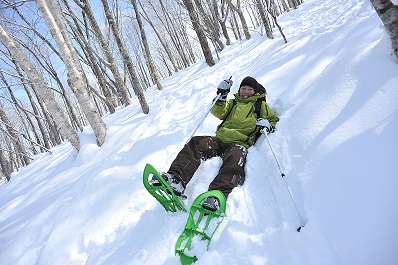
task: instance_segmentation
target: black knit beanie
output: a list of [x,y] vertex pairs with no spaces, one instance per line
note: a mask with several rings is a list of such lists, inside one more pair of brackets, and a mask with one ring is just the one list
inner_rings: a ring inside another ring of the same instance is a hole
[[252,87],[255,91],[257,93],[259,93],[259,85],[257,81],[253,77],[247,76],[249,77],[245,77],[242,81],[240,85],[240,87],[244,86],[248,86]]

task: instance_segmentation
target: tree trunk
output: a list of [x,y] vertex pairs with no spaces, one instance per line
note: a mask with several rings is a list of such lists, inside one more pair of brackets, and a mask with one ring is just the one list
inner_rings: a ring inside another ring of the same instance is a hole
[[12,170],[13,172],[11,164],[9,157],[11,156],[7,156],[7,153],[6,155],[4,150],[3,152],[3,147],[1,143],[0,144],[0,160],[1,172],[5,175],[2,177],[6,177],[7,181],[10,181]]
[[59,4],[56,0],[36,0],[37,5],[43,16],[46,23],[50,30],[52,36],[56,42],[68,72],[68,81],[81,107],[93,130],[97,140],[98,145],[100,146],[105,142],[106,128],[105,124],[102,120],[94,103],[89,94],[88,84],[83,73],[81,65],[67,29],[61,8]]
[[288,0],[289,7],[292,8],[297,9],[297,5],[295,1],[293,0]]
[[[22,123],[25,128],[26,132],[31,131],[32,131],[35,137],[38,146],[41,146],[39,137],[32,121],[30,118],[29,113],[18,101],[14,94],[14,93],[9,85],[2,72],[0,72],[0,78],[7,88],[12,101],[16,108]],[[27,125],[25,121],[25,118],[31,126],[31,130],[29,130]],[[34,154],[37,154],[36,148],[32,147]],[[40,151],[42,151],[45,149],[41,148],[44,149]]]
[[245,36],[246,39],[249,40],[251,36],[250,35],[247,23],[242,10],[241,11],[240,2],[239,0],[236,2],[238,3],[236,8],[232,3],[231,0],[226,0],[233,11],[235,11],[238,15],[242,24],[243,29]]
[[[281,4],[283,8],[283,12],[289,12],[289,7],[286,3],[285,0],[282,0],[281,3]],[[277,1],[280,2],[279,0]]]
[[183,0],[183,2],[189,14],[191,22],[200,42],[201,48],[205,58],[206,63],[211,67],[211,66],[215,65],[215,63],[209,46],[206,37],[202,28],[200,24],[199,23],[199,19],[197,13],[194,8],[193,2],[190,0]]
[[261,19],[266,31],[266,34],[269,39],[274,39],[272,32],[272,31],[269,20],[267,16],[267,14],[261,1],[262,0],[256,0],[256,4],[259,12],[260,14]]
[[[28,96],[35,118],[40,130],[44,144],[47,149],[51,149],[51,145],[49,139],[48,139],[46,131],[43,124],[42,119],[33,99],[29,90],[25,83],[21,80],[25,91]],[[22,78],[23,74],[21,71],[21,70],[13,58],[11,60],[14,64],[17,72]]]
[[[172,65],[174,70],[174,72],[178,72],[178,68],[172,55],[172,53],[167,42],[168,41],[164,41],[156,27],[154,25],[141,5],[140,5],[142,10],[143,10],[145,16],[144,17],[144,18],[148,23],[151,27],[155,33],[158,39],[166,53],[168,58]],[[168,74],[171,75],[171,73]]]
[[191,63],[189,58],[187,57],[186,53],[189,53],[189,47],[184,47],[183,40],[186,34],[185,28],[182,29],[180,25],[182,23],[178,23],[178,18],[173,19],[170,15],[170,12],[166,8],[162,0],[158,0],[161,7],[161,11],[163,12],[165,19],[165,23],[161,18],[157,11],[156,7],[151,4],[155,13],[164,26],[171,40],[174,47],[178,54],[180,59],[180,64],[182,61],[183,67],[179,68],[185,68],[189,67]]
[[[77,19],[75,15],[68,4],[67,0],[63,0],[64,3],[69,13],[72,18],[74,25],[72,22],[68,21],[69,26],[73,33],[75,39],[78,43],[86,57],[87,63],[91,68],[93,73],[96,77],[98,81],[100,90],[101,90],[105,98],[104,99],[101,95],[101,99],[105,104],[107,106],[110,113],[114,113],[116,110],[112,100],[112,95],[109,88],[108,88],[104,74],[101,71],[97,63],[94,53],[94,49],[89,42],[84,36],[84,32]],[[91,89],[92,93],[96,90]],[[88,36],[90,34],[85,34]]]
[[116,85],[116,88],[122,97],[122,102],[126,105],[130,105],[131,101],[129,93],[123,81],[123,79],[117,66],[111,49],[108,42],[104,37],[98,24],[95,18],[90,4],[88,0],[81,0],[84,4],[83,9],[89,20],[91,27],[94,32],[96,37],[100,43],[102,49],[107,59],[109,65],[107,65],[111,71],[114,77]]
[[[215,47],[216,51],[221,51],[224,49],[224,45],[221,41],[218,27],[218,23],[216,23],[212,22],[209,18],[209,16],[205,11],[201,2],[201,0],[194,0],[195,4],[205,26],[203,27],[202,25],[202,27],[209,37]],[[198,20],[200,24],[200,20]]]
[[24,145],[23,144],[18,136],[17,131],[12,127],[10,122],[6,114],[1,105],[0,106],[0,119],[5,126],[7,130],[8,134],[11,138],[19,154],[20,153],[22,155],[25,165],[27,165],[31,162],[30,161],[27,156],[27,152]]
[[217,2],[217,0],[213,0],[213,4],[215,12],[216,12],[217,18],[221,26],[222,31],[224,36],[226,40],[226,44],[228,47],[231,43],[230,39],[226,25],[226,21],[229,13],[229,9],[228,5],[225,5],[225,1],[222,1],[221,12],[221,19],[219,16]]
[[36,69],[19,47],[15,43],[0,24],[0,40],[9,50],[11,55],[19,65],[25,72],[29,78],[32,83],[32,85],[36,87],[38,91],[37,96],[41,98],[51,110],[51,115],[56,123],[61,133],[65,138],[69,140],[72,145],[78,150],[80,149],[80,142],[77,134],[69,123],[64,115],[62,110],[58,104],[54,96],[51,91],[47,87],[47,85],[40,73],[38,73]]
[[[287,43],[287,40],[285,35],[282,30],[282,28],[277,21],[276,11],[271,8],[269,8],[267,7],[268,12],[273,19],[274,22],[280,33],[284,40],[284,43]],[[275,3],[274,4],[275,6]]]
[[149,114],[149,107],[144,96],[143,89],[139,81],[132,61],[130,57],[127,49],[125,46],[120,34],[119,29],[112,15],[108,5],[107,0],[101,0],[103,5],[106,17],[116,41],[118,48],[123,58],[123,60],[127,68],[129,74],[130,80],[132,83],[133,89],[138,99],[144,114]]
[[242,40],[242,39],[238,24],[236,19],[235,12],[232,12],[231,15],[230,22],[231,28],[233,32],[235,39],[236,40]]
[[[64,101],[67,108],[68,113],[70,113],[69,117],[72,121],[72,126],[77,127],[80,131],[84,130],[80,122],[79,123],[77,119],[75,119],[76,115],[74,109],[71,104],[63,85],[58,75],[50,61],[47,59],[45,55],[36,52],[32,49],[26,45],[22,44],[25,49],[26,49],[36,58],[38,63],[42,66],[45,71],[50,74],[50,75],[56,82],[61,90],[61,92],[58,91],[54,89],[54,91],[58,92],[62,97]],[[20,76],[23,76],[15,62],[12,62],[16,65],[16,69]],[[40,50],[40,46],[39,48],[35,43],[35,45],[39,51]],[[59,57],[61,61],[63,61],[61,57]],[[25,85],[23,81],[22,79],[22,84]]]
[[148,64],[152,79],[153,79],[157,86],[158,90],[161,90],[162,88],[161,82],[154,62],[150,51],[146,35],[141,17],[138,9],[136,0],[130,0],[133,6],[136,16],[137,21],[139,26],[141,37],[143,44],[145,52],[146,58]]
[[381,19],[387,30],[390,36],[392,43],[393,48],[395,52],[396,56],[398,56],[398,5],[394,5],[391,0],[371,0],[372,3],[376,11]]

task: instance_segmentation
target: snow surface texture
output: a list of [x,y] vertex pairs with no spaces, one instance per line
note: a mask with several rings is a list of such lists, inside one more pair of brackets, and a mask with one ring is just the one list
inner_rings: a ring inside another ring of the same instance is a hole
[[[150,105],[150,115],[143,115],[137,103],[105,117],[108,130],[105,144],[100,148],[96,146],[92,130],[87,129],[81,134],[82,148],[78,154],[67,142],[52,149],[54,153],[35,156],[32,164],[13,174],[11,182],[0,186],[0,264],[14,264],[104,264],[169,265],[180,264],[174,253],[174,245],[185,224],[187,213],[167,214],[145,190],[142,184],[142,171],[148,161],[160,170],[166,170],[206,112],[221,80],[232,75],[234,82],[233,91],[237,90],[240,82],[247,74],[256,78],[267,88],[269,103],[281,119],[270,138],[303,221],[298,216],[267,141],[263,139],[249,150],[245,184],[232,192],[227,202],[227,215],[208,251],[200,255],[197,264],[216,265],[230,264],[283,265],[398,265],[398,180],[397,176],[398,94],[398,64],[392,53],[390,40],[369,1],[355,0],[311,0],[278,18],[289,41],[286,45],[276,31],[274,41],[253,32],[251,41],[237,41],[220,54],[221,60],[211,68],[201,62],[163,81],[164,90],[148,89],[146,95]],[[203,163],[187,188],[187,206],[206,189],[221,165],[221,158],[214,158]],[[213,135],[219,120],[209,115],[196,133]],[[300,233],[295,231],[302,221],[307,223]]]

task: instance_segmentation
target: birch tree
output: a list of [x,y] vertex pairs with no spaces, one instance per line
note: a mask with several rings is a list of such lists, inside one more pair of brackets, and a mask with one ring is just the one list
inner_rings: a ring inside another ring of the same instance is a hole
[[151,27],[152,29],[155,33],[158,39],[166,54],[168,59],[172,65],[173,69],[174,72],[178,72],[179,69],[178,68],[169,45],[166,40],[162,37],[158,29],[151,20],[151,19],[148,15],[143,7],[139,1],[140,5],[140,6],[144,14],[144,18]]
[[217,21],[220,23],[223,34],[226,40],[226,44],[228,47],[231,43],[229,35],[227,30],[226,23],[226,22],[228,15],[230,9],[229,9],[228,5],[225,4],[225,0],[222,0],[221,3],[220,12],[221,10],[221,18],[218,9],[217,0],[212,0],[213,8]]
[[88,84],[83,73],[82,67],[79,61],[65,23],[66,20],[63,16],[61,8],[59,4],[56,0],[36,0],[36,3],[39,9],[42,14],[47,25],[50,30],[52,36],[56,42],[68,72],[68,81],[72,90],[74,93],[82,109],[96,136],[97,142],[100,146],[105,142],[106,127],[94,103],[89,94]]
[[[120,94],[122,99],[123,104],[130,105],[131,101],[129,93],[123,81],[122,75],[121,75],[116,63],[112,50],[108,42],[103,35],[95,17],[93,13],[91,5],[88,0],[81,0],[84,5],[79,5],[87,16],[92,29],[95,34],[95,36],[99,42],[101,48],[105,55],[107,61],[106,64],[109,68],[115,80],[116,88]],[[76,0],[74,1],[79,4]]]
[[32,84],[37,90],[37,95],[51,110],[50,114],[59,129],[60,133],[78,150],[80,149],[80,142],[77,134],[69,123],[67,119],[64,115],[62,110],[58,104],[54,96],[50,90],[49,90],[45,81],[41,75],[20,48],[19,48],[14,41],[4,29],[0,24],[0,40],[8,49],[10,53],[13,58],[24,71],[27,75],[29,79]]
[[163,0],[159,0],[159,6],[155,6],[152,1],[148,1],[148,4],[151,6],[156,18],[159,20],[161,26],[163,26],[165,32],[170,39],[171,43],[174,48],[175,54],[177,56],[176,60],[179,65],[181,69],[188,67],[195,62],[195,58],[191,55],[192,53],[192,47],[188,45],[186,29],[185,24],[181,17],[181,13],[179,10],[177,17],[173,11],[168,9],[168,8],[172,9],[174,7],[166,6],[163,2]]
[[276,5],[274,1],[275,0],[272,0],[269,4],[269,6],[267,3],[267,10],[270,16],[272,17],[275,24],[284,40],[284,43],[287,43],[287,40],[285,34],[283,32],[282,28],[279,24],[277,20],[277,16]]
[[194,7],[192,0],[183,0],[183,2],[188,12],[191,22],[199,40],[202,51],[205,58],[206,63],[210,66],[214,66],[215,64],[207,39],[203,30],[199,22],[199,18],[197,13]]
[[110,26],[115,39],[119,50],[123,58],[123,60],[127,68],[130,79],[132,83],[133,89],[138,99],[142,109],[143,113],[148,114],[149,112],[149,107],[144,96],[143,89],[138,79],[132,60],[124,43],[120,34],[119,28],[110,10],[108,5],[107,0],[101,0],[104,8],[106,18]]
[[243,12],[241,8],[241,1],[239,0],[237,0],[237,5],[235,6],[232,2],[231,0],[226,0],[229,5],[231,9],[237,13],[240,19],[243,29],[245,36],[246,39],[249,40],[251,36],[250,35],[249,29],[245,18]]
[[[21,103],[16,97],[8,82],[4,76],[2,72],[0,72],[0,79],[3,83],[7,89],[11,98],[11,102],[15,105],[16,111],[19,115],[20,116],[20,120],[24,126],[25,128],[26,133],[26,137],[22,134],[18,133],[18,134],[23,136],[24,138],[29,137],[31,131],[34,134],[36,141],[32,141],[31,139],[28,140],[30,143],[40,147],[42,151],[47,150],[45,151],[49,150],[43,146],[42,146],[40,137],[31,118],[30,117],[31,112],[29,111],[21,105]],[[36,154],[36,150],[34,146],[32,144],[32,149],[35,154]],[[43,135],[43,141],[47,144],[45,135]],[[27,123],[26,125],[25,119],[26,119],[30,126],[29,130]],[[4,121],[8,124],[10,122]],[[21,152],[23,152],[22,149]]]
[[6,181],[10,181],[12,171],[13,171],[11,162],[9,158],[10,157],[5,154],[6,153],[2,143],[0,141],[0,162],[1,172],[0,176],[3,177],[4,177],[8,180]]
[[[266,34],[269,39],[274,39],[272,32],[271,26],[266,12],[263,4],[261,0],[256,0],[256,5],[260,14],[261,20],[265,28]],[[267,4],[268,6],[268,3]]]
[[194,0],[196,7],[196,9],[201,18],[201,25],[203,24],[202,28],[203,28],[205,33],[207,33],[208,38],[211,40],[214,46],[217,51],[221,51],[224,49],[224,45],[220,39],[220,33],[219,29],[218,22],[212,21],[210,18],[212,17],[205,10],[205,9],[202,4],[201,0]]
[[160,90],[162,89],[162,85],[154,62],[150,51],[149,46],[144,28],[144,27],[137,4],[136,0],[130,0],[133,6],[135,13],[137,22],[139,26],[140,32],[141,37],[145,52],[146,57],[145,58],[148,64],[152,79],[156,84],[158,89]]
[[390,36],[392,43],[396,56],[398,56],[398,5],[394,5],[391,0],[371,0],[372,3],[376,11],[381,19],[387,30]]
[[0,104],[0,120],[5,127],[8,133],[8,135],[12,140],[19,154],[21,155],[25,165],[29,165],[30,161],[26,155],[27,155],[27,151],[26,151],[25,147],[18,136],[17,132],[13,127],[8,117],[3,109],[3,108]]
[[[82,132],[82,126],[76,116],[75,110],[71,105],[70,101],[65,91],[62,83],[49,58],[48,54],[46,55],[40,52],[42,42],[46,44],[57,57],[62,61],[61,55],[51,42],[36,29],[28,20],[17,7],[17,6],[12,4],[7,0],[0,0],[5,2],[10,8],[12,8],[22,21],[27,25],[22,28],[26,28],[33,32],[40,40],[40,44],[36,43],[32,36],[29,34],[24,34],[27,39],[26,41],[18,40],[20,46],[30,52],[30,53],[42,67],[57,83],[62,92],[61,93],[62,96],[67,108],[67,110],[72,121],[72,126],[77,127]],[[36,49],[29,47],[28,43],[33,45]],[[17,64],[13,63],[17,66],[16,67],[17,72],[19,72]],[[21,77],[23,75],[19,73]]]
[[[67,0],[62,0],[66,8],[67,14],[66,13],[67,18],[66,22],[72,32],[73,39],[77,42],[81,49],[81,50],[85,57],[83,57],[80,53],[80,57],[83,63],[87,64],[91,68],[92,72],[97,79],[99,89],[102,93],[98,92],[93,86],[89,85],[90,91],[91,92],[100,99],[102,103],[106,105],[110,113],[114,113],[116,111],[114,101],[112,97],[111,89],[108,86],[105,76],[99,67],[97,58],[101,58],[96,52],[90,41],[90,36],[86,21],[86,16],[83,16],[84,22],[81,22],[72,10]],[[97,107],[101,115],[101,105]],[[84,30],[81,24],[84,23]],[[97,98],[93,97],[94,101]],[[67,19],[70,17],[72,19]]]

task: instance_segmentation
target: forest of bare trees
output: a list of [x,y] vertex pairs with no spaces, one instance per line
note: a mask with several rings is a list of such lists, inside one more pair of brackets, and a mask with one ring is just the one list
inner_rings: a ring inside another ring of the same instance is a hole
[[0,0],[0,59],[0,177],[10,179],[11,173],[22,166],[28,165],[36,154],[49,151],[52,147],[67,139],[78,151],[80,147],[79,132],[87,125],[93,129],[99,147],[105,142],[106,126],[101,117],[107,113],[114,113],[118,106],[135,104],[147,115],[150,110],[145,95],[145,90],[153,85],[161,91],[163,79],[203,59],[211,67],[219,61],[218,54],[232,42],[251,38],[251,31],[255,30],[273,40],[273,31],[278,30],[287,41],[276,19],[279,15],[299,6],[303,0],[75,0]]

